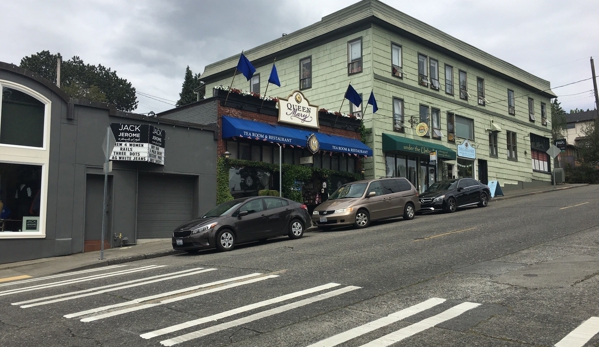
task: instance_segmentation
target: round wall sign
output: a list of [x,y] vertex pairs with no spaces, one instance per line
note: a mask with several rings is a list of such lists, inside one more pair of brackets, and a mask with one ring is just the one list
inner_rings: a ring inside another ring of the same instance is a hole
[[316,154],[319,150],[319,142],[315,135],[316,134],[312,134],[308,137],[307,142],[307,146],[310,151],[312,154]]
[[416,125],[416,134],[419,136],[425,136],[428,132],[428,125],[425,123],[420,123]]

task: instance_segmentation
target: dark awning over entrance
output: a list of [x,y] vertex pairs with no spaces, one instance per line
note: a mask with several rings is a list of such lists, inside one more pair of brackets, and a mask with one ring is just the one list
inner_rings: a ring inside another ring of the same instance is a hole
[[366,156],[372,156],[372,150],[360,141],[356,139],[352,139],[339,136],[320,133],[286,127],[253,121],[231,117],[222,116],[222,139],[235,138],[244,138],[261,141],[265,141],[306,148],[308,137],[314,133],[319,142],[321,150]]
[[423,141],[410,139],[403,137],[383,133],[382,138],[384,152],[390,151],[414,153],[421,155],[428,155],[431,151],[436,151],[439,158],[454,160],[456,159],[456,152],[442,145]]

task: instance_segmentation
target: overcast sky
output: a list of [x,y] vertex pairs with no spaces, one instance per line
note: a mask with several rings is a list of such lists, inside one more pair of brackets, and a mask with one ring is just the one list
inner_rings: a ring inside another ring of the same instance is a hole
[[[0,22],[2,26],[0,61],[19,65],[22,58],[44,50],[61,54],[66,61],[77,54],[86,64],[101,64],[116,71],[119,76],[131,82],[138,92],[138,113],[160,112],[174,107],[180,93],[186,66],[196,73],[203,73],[206,65],[278,38],[284,33],[290,33],[317,22],[324,16],[357,2],[357,0],[305,0],[301,1],[279,0],[75,0],[19,0],[0,3]],[[597,73],[599,66],[599,0],[504,0],[500,1],[478,0],[382,0],[387,4],[413,17],[550,82],[564,110],[595,108],[590,58],[594,57]]]

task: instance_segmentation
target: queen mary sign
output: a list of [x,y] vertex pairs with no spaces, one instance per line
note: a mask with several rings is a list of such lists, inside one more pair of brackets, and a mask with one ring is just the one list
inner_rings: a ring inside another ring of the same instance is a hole
[[309,101],[305,97],[301,92],[296,91],[289,95],[287,100],[283,99],[279,99],[279,117],[278,121],[282,123],[292,124],[301,126],[319,129],[318,116],[318,107],[314,105],[310,105]]
[[115,161],[136,161],[147,162],[164,165],[165,143],[165,131],[152,125],[134,124],[111,123],[110,127],[116,141],[115,145],[110,156],[110,160]]

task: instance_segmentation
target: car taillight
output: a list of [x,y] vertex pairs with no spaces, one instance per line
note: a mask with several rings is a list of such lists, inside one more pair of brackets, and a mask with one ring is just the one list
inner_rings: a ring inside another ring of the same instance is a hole
[[419,197],[419,193],[417,191],[416,193],[416,197]]
[[308,210],[307,205],[303,204],[299,207],[305,210]]

